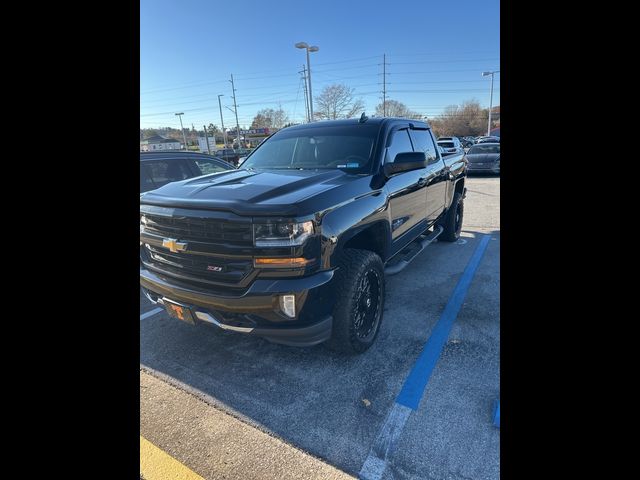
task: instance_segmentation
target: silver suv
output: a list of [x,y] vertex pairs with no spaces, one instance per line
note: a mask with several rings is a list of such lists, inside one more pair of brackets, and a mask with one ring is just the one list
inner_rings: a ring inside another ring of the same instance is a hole
[[447,154],[452,153],[458,153],[463,152],[463,148],[460,141],[457,137],[439,137],[437,143],[438,145],[442,147]]

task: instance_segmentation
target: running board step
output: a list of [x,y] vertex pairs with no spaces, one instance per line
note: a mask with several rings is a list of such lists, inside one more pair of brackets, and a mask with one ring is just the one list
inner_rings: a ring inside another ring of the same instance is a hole
[[407,247],[410,249],[403,258],[391,265],[386,267],[384,271],[386,275],[395,275],[401,271],[424,250],[424,248],[434,241],[445,229],[439,225],[435,227],[433,232],[416,240]]

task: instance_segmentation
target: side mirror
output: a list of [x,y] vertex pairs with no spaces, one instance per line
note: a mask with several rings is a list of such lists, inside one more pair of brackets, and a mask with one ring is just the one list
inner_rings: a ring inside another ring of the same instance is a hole
[[393,163],[386,163],[383,168],[384,175],[388,178],[399,173],[425,168],[427,165],[426,153],[422,152],[407,152],[403,153],[398,153],[395,158]]

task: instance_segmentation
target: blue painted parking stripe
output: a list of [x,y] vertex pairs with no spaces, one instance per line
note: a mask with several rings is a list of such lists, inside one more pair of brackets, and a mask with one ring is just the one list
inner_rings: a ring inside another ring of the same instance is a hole
[[461,306],[490,239],[490,235],[484,235],[466,267],[447,304],[441,316],[433,330],[420,356],[414,365],[380,430],[359,473],[359,480],[380,480],[386,468],[388,459],[392,454],[408,419],[412,411],[416,410],[422,397],[424,390]]
[[396,400],[399,404],[415,410],[417,409],[429,379],[440,355],[443,347],[446,342],[453,324],[462,305],[464,299],[490,239],[490,235],[484,235],[474,253],[453,292],[440,318],[434,328],[421,354],[414,365],[406,380]]

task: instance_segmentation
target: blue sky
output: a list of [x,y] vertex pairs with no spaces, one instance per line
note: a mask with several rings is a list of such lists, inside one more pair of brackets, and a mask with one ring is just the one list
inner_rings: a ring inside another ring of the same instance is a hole
[[[356,97],[363,99],[367,114],[373,114],[377,104],[381,103],[383,53],[387,56],[387,98],[403,102],[413,110],[428,116],[435,116],[447,105],[475,98],[485,107],[489,106],[490,77],[481,77],[483,70],[499,70],[499,0],[408,0],[401,2],[383,2],[355,0],[271,1],[141,0],[140,103],[140,128],[181,126],[174,112],[184,112],[183,121],[186,127],[221,123],[217,95],[222,94],[224,122],[228,128],[236,124],[234,114],[224,106],[233,107],[230,74],[234,75],[240,127],[248,126],[256,112],[263,108],[284,108],[292,121],[301,122],[304,118],[304,97],[299,72],[306,61],[305,51],[293,47],[300,40],[319,47],[319,51],[311,54],[312,86],[315,98],[327,84],[342,83],[354,88]],[[493,105],[500,104],[500,73],[495,75]]]

